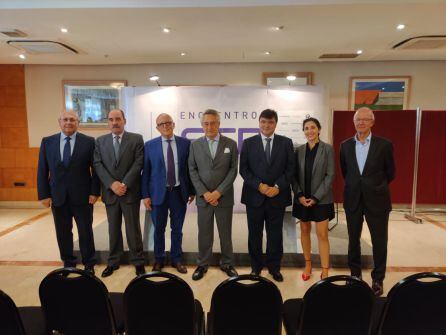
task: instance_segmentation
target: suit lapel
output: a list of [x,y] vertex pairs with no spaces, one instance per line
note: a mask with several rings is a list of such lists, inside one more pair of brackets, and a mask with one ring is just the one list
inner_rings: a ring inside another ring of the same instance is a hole
[[62,162],[62,159],[60,149],[60,145],[61,135],[60,132],[58,136],[55,136],[55,139],[53,143],[52,144],[53,149],[56,152],[57,162],[58,163]]
[[114,164],[116,167],[117,165],[117,161],[115,157],[114,152],[113,141],[114,137],[113,133],[110,133],[109,135],[105,137],[105,150],[109,156],[110,160],[115,163]]
[[218,142],[217,149],[215,154],[214,161],[220,158],[222,154],[226,144],[226,140],[221,134]]
[[355,137],[353,137],[348,144],[349,144],[349,149],[351,153],[351,157],[353,157],[354,161],[354,165],[356,168],[357,174],[360,175],[362,175],[361,174],[358,163],[356,154],[356,150],[355,145],[356,147],[356,142]]
[[[316,166],[318,166],[319,161],[322,155],[322,150],[323,152],[324,148],[323,142],[320,141],[318,147],[318,148],[315,159],[313,165],[312,172],[313,176],[315,171]],[[313,149],[314,151],[314,148]]]
[[203,148],[203,150],[208,156],[211,160],[213,160],[209,147],[209,146],[206,136],[204,136],[201,141],[202,142],[200,142]]
[[266,166],[268,166],[268,162],[267,164],[265,149],[264,149],[262,136],[260,134],[258,135],[257,136],[257,147],[260,153],[261,160],[263,161]]
[[300,171],[304,171],[305,169],[306,150],[306,144],[299,148],[300,152],[299,159],[300,157],[299,163],[300,167]]
[[[125,131],[121,139],[121,141],[119,149],[119,154],[117,159],[116,164],[119,165],[120,160],[124,153],[128,144],[129,138],[128,138],[129,136],[127,132]],[[112,142],[112,149],[113,147],[113,140]]]
[[364,175],[367,170],[367,169],[370,164],[369,162],[373,159],[373,155],[375,154],[376,150],[376,143],[372,134],[370,141],[370,145],[366,160],[364,165],[363,174]]
[[79,153],[80,149],[82,146],[82,137],[78,132],[76,135],[76,140],[74,145],[73,152],[71,156],[69,166],[71,165],[71,161],[77,157]]

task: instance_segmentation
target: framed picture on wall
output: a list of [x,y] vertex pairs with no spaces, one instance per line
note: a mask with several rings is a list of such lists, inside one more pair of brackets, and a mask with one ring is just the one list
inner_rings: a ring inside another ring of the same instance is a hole
[[63,80],[64,110],[72,110],[78,114],[81,127],[107,127],[107,115],[110,110],[120,107],[120,90],[127,85],[127,81],[123,80],[104,81],[100,80],[83,81],[75,80]]
[[361,107],[368,107],[374,110],[400,110],[407,109],[409,105],[411,77],[409,76],[388,76],[381,77],[372,76],[368,77],[350,77],[349,102],[349,110],[355,110]]

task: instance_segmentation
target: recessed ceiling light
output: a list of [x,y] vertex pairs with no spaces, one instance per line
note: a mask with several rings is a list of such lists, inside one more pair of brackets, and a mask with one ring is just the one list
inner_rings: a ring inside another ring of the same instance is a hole
[[150,81],[157,81],[161,78],[157,75],[151,75],[149,78]]
[[360,49],[355,52],[359,55],[363,53],[363,50]]
[[284,28],[284,26],[275,26],[273,29],[273,30],[278,31],[285,29]]
[[18,57],[22,59],[26,59],[26,56],[24,54],[20,54]]
[[292,81],[296,80],[297,76],[296,78],[296,75],[289,75],[285,78],[289,81]]
[[187,54],[185,52],[181,52],[180,55],[181,56],[185,56]]
[[403,24],[399,24],[396,28],[397,30],[401,30],[405,29],[405,25]]
[[63,33],[67,33],[68,31],[68,29],[66,28],[62,28],[59,30]]
[[167,27],[165,27],[161,30],[165,33],[170,33],[171,31],[171,29]]
[[264,54],[267,55],[271,55],[271,52],[269,51],[265,51]]

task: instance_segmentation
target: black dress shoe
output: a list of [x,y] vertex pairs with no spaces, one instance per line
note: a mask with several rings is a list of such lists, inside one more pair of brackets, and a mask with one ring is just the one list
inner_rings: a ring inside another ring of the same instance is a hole
[[180,262],[176,262],[178,263],[173,263],[172,266],[173,267],[180,273],[184,274],[187,273],[187,269],[185,265]]
[[199,279],[203,278],[204,274],[207,272],[208,268],[204,266],[198,266],[194,272],[192,276],[192,279],[196,281],[197,280],[201,280]]
[[250,275],[255,276],[260,276],[261,272],[261,271],[256,270],[252,270],[250,274]]
[[145,265],[137,265],[136,264],[135,269],[136,276],[138,276],[142,275],[146,273],[144,266]]
[[94,265],[85,265],[84,270],[94,276],[95,274]]
[[101,277],[108,277],[108,276],[112,275],[115,270],[119,269],[119,265],[108,265],[104,270],[101,275]]
[[225,266],[220,266],[220,269],[224,272],[230,277],[234,277],[238,276],[238,274],[234,267],[232,265],[229,265]]
[[383,293],[383,282],[381,281],[373,281],[372,285],[372,289],[375,295],[376,296],[378,297],[382,295]]
[[152,271],[160,272],[164,266],[164,264],[159,262],[155,262],[152,268]]
[[281,273],[279,272],[281,271],[269,271],[269,272],[272,276],[274,280],[279,282],[283,282],[284,279]]

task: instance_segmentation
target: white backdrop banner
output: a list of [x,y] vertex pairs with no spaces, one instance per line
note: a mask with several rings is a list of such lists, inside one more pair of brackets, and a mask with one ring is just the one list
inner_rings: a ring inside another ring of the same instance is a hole
[[[175,134],[192,139],[202,136],[203,132],[200,123],[200,116],[208,108],[215,109],[220,112],[221,119],[220,132],[236,141],[240,152],[243,140],[258,133],[258,118],[261,111],[267,108],[272,108],[278,112],[279,118],[276,133],[290,137],[296,146],[306,142],[302,129],[302,122],[308,116],[317,117],[323,126],[322,138],[326,140],[328,114],[327,97],[322,86],[299,86],[275,88],[244,86],[225,86],[223,87],[127,87],[122,89],[122,107],[126,113],[127,119],[126,129],[143,135],[145,141],[158,136],[155,120],[159,114],[164,113],[171,115],[175,122]],[[244,207],[240,202],[242,179],[238,176],[235,183],[235,211],[244,211]]]

